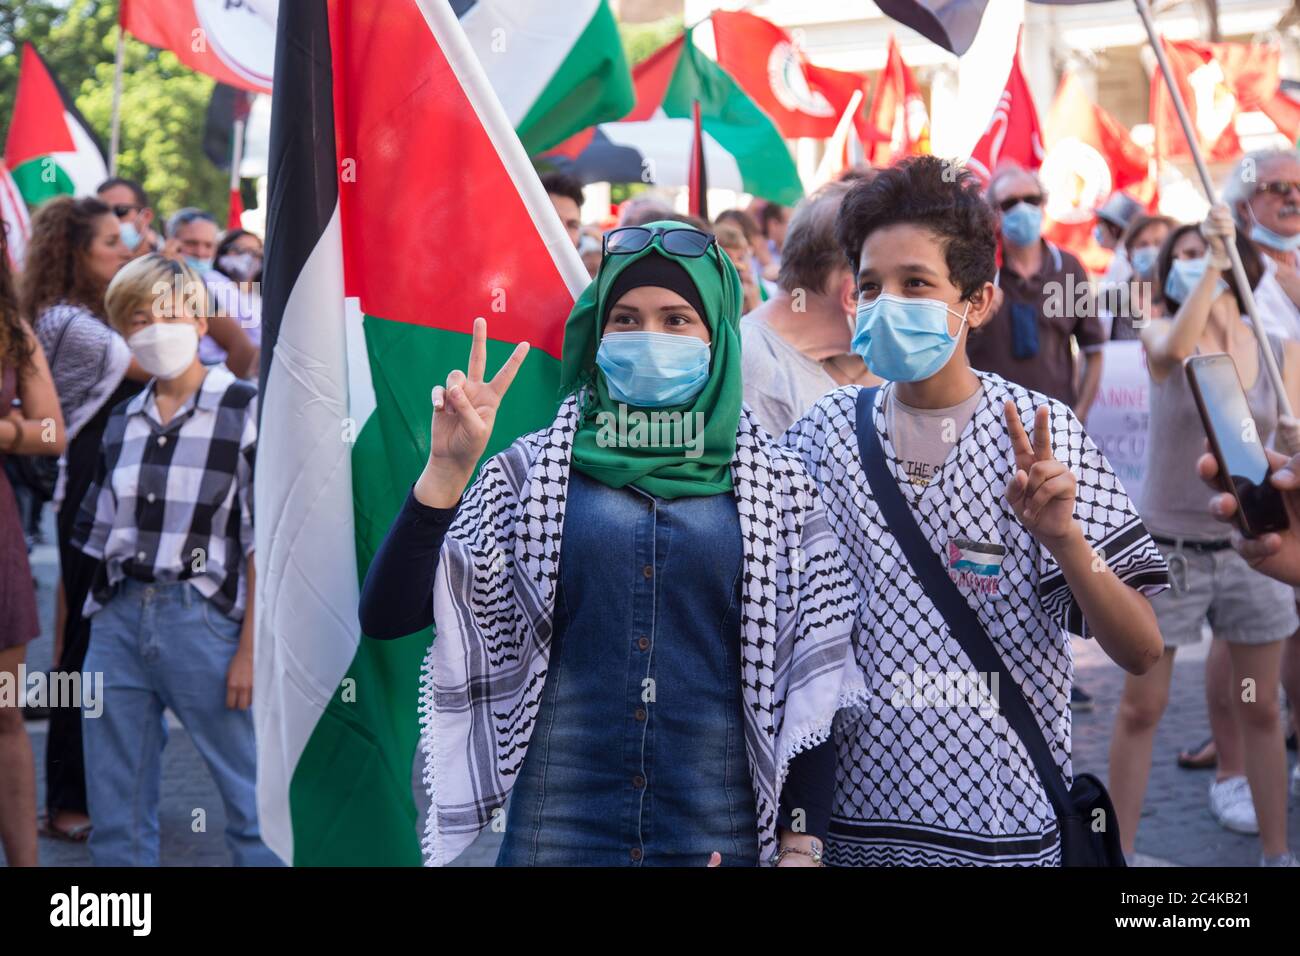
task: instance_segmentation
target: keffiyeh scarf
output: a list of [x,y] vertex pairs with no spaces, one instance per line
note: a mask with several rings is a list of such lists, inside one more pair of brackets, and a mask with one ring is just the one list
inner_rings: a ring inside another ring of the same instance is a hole
[[[467,494],[443,545],[432,594],[437,635],[423,666],[420,709],[424,780],[430,801],[423,847],[427,865],[442,865],[454,859],[502,809],[525,758],[547,675],[573,437],[577,424],[577,396],[570,396],[549,428],[527,435],[487,462]],[[745,407],[740,418],[732,473],[744,550],[741,603],[742,684],[747,751],[756,802],[760,856],[764,859],[775,847],[779,795],[791,758],[828,738],[837,710],[863,703],[867,690],[852,650],[856,599],[815,488],[794,453],[774,446]]]

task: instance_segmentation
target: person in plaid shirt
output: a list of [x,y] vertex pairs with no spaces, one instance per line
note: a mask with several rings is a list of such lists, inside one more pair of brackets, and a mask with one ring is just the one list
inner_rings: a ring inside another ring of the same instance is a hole
[[254,732],[250,709],[253,683],[253,468],[256,437],[256,389],[221,366],[206,367],[198,360],[198,343],[205,332],[208,303],[202,280],[186,265],[150,253],[123,267],[106,292],[109,322],[125,337],[137,362],[155,377],[142,392],[112,409],[94,481],[83,502],[72,536],[73,544],[101,564],[84,610],[92,622],[92,638],[84,669],[104,676],[104,704],[100,717],[82,716],[90,815],[94,825],[89,847],[94,865],[158,865],[159,856],[158,808],[161,752],[167,737],[164,708],[174,711],[207,763],[224,801],[228,823],[225,835],[236,865],[277,865],[279,861],[260,839],[256,814]]

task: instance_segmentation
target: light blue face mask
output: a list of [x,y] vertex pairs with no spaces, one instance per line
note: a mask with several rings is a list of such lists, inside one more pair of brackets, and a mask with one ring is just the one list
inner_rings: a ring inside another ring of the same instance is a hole
[[894,382],[913,382],[927,379],[944,367],[955,351],[970,305],[960,315],[962,323],[955,336],[948,331],[947,313],[958,315],[940,300],[905,298],[882,292],[875,299],[859,303],[856,331],[852,341],[852,348],[876,375]]
[[1283,252],[1292,252],[1300,248],[1300,232],[1292,236],[1283,236],[1264,226],[1258,221],[1251,206],[1246,202],[1246,209],[1253,223],[1249,235],[1252,240],[1276,251]]
[[700,394],[709,378],[711,352],[709,344],[693,336],[656,332],[608,332],[602,338],[596,354],[596,364],[604,374],[611,398],[631,406],[646,408],[662,408],[690,403]]
[[1129,258],[1135,273],[1142,277],[1149,277],[1155,265],[1158,256],[1159,248],[1154,246],[1150,246],[1135,249]]
[[1021,202],[1002,214],[1002,234],[1015,245],[1021,247],[1029,246],[1040,238],[1042,223],[1042,211],[1040,207],[1026,202]]
[[200,277],[205,276],[213,268],[213,260],[210,258],[202,258],[186,255],[184,258],[185,263],[191,267]]
[[[1179,259],[1173,260],[1164,288],[1166,296],[1180,303],[1186,302],[1203,276],[1208,265],[1208,258],[1203,257],[1196,259]],[[1229,286],[1221,277],[1216,283],[1215,297],[1228,290]]]
[[120,223],[120,231],[121,241],[128,250],[133,252],[140,244],[142,237],[135,224],[131,222]]

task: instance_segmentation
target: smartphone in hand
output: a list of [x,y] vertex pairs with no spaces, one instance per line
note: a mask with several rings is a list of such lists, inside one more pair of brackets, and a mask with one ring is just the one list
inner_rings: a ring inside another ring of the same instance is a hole
[[[1235,522],[1243,535],[1250,538],[1288,528],[1287,514],[1280,493],[1270,482],[1271,470],[1234,362],[1226,352],[1191,356],[1183,363],[1189,384],[1205,428],[1211,450],[1217,460],[1223,490],[1235,497],[1237,505]],[[1267,374],[1262,366],[1258,374]]]

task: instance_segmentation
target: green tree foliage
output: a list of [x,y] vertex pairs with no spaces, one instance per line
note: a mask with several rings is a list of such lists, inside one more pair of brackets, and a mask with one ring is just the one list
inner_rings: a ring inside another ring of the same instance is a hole
[[[202,152],[204,116],[215,81],[184,66],[171,53],[152,48],[128,36],[125,47],[118,174],[141,181],[160,215],[189,204],[209,209],[222,219],[228,199],[228,175],[218,170]],[[22,44],[31,40],[107,148],[110,136],[118,0],[2,0],[0,7],[0,137],[6,132],[14,101]]]
[[633,67],[661,47],[670,42],[683,32],[684,26],[683,19],[679,16],[671,16],[655,21],[631,24],[619,23],[620,35],[629,64]]

